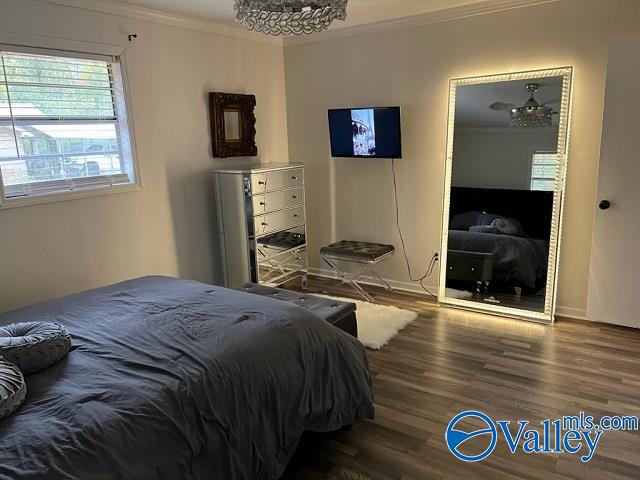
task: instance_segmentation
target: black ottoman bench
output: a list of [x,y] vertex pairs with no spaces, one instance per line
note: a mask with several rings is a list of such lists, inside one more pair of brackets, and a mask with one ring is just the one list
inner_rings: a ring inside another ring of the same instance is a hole
[[237,290],[264,296],[268,296],[280,300],[296,304],[308,310],[336,327],[357,338],[356,304],[344,302],[317,296],[295,292],[283,289],[264,286],[251,283],[248,283],[235,289]]

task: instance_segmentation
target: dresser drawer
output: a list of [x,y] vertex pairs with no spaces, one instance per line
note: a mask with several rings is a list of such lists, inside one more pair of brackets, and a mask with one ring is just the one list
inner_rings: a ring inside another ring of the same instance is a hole
[[302,186],[304,183],[304,172],[303,168],[296,168],[260,173],[255,173],[251,174],[251,195],[294,187]]
[[305,222],[304,206],[295,207],[254,217],[255,236],[260,236],[268,234],[297,224],[301,224]]
[[252,196],[253,209],[254,215],[258,215],[276,211],[300,205],[304,205],[304,189],[300,187],[256,195]]

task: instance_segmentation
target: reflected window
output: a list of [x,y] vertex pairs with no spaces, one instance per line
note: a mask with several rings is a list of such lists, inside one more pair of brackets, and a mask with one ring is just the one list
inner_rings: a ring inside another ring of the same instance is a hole
[[532,157],[532,165],[530,189],[537,191],[553,191],[554,189],[556,175],[559,162],[557,152],[543,151],[534,151]]

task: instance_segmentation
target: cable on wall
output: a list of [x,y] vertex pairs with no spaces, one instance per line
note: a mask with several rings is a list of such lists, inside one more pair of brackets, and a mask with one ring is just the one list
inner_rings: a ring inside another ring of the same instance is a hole
[[436,252],[431,258],[427,266],[426,271],[423,275],[415,277],[413,276],[410,264],[406,250],[406,247],[402,231],[400,226],[397,181],[395,169],[395,159],[391,159],[391,164],[393,177],[393,181],[395,205],[396,226],[400,239],[404,258],[409,277],[414,282],[418,282],[423,290],[432,297],[437,298],[437,295],[433,294],[424,284],[424,281],[432,275],[434,267],[439,260],[439,254]]

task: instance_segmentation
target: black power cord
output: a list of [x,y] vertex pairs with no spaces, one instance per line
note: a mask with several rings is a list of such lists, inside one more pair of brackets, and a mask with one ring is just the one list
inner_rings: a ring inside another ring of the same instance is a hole
[[437,295],[433,294],[424,284],[424,281],[432,275],[435,265],[439,260],[439,254],[435,253],[431,258],[427,266],[425,274],[414,278],[406,251],[406,246],[400,225],[399,214],[399,208],[397,182],[395,168],[395,159],[391,159],[391,162],[393,178],[396,224],[397,230],[401,241],[402,249],[409,277],[414,282],[418,282],[423,290],[432,297],[437,298]]

